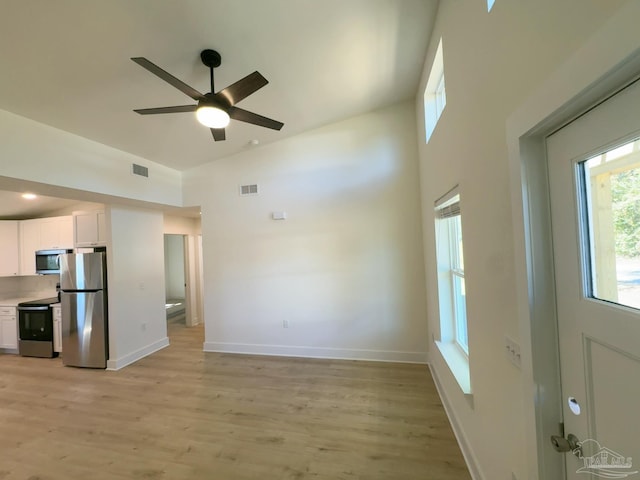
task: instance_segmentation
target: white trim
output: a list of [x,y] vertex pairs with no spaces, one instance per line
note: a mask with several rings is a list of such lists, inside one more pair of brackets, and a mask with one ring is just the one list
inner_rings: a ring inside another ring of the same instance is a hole
[[463,353],[462,349],[457,343],[437,341],[435,343],[443,358],[450,370],[460,388],[471,404],[473,399],[471,386],[469,360],[468,356]]
[[446,106],[446,81],[444,73],[443,54],[442,38],[440,38],[433,62],[430,71],[423,96],[425,127],[425,142],[428,143],[443,112]]
[[427,364],[427,352],[408,352],[377,350],[351,349],[343,349],[319,347],[270,345],[211,342],[205,342],[203,346],[203,352],[215,352],[274,356],[295,357],[374,361]]
[[640,66],[640,38],[636,20],[640,17],[640,3],[631,1],[624,5],[511,115],[507,122],[507,131],[514,238],[515,270],[522,360],[523,406],[527,415],[525,419],[525,450],[527,454],[527,479],[565,478],[561,458],[551,449],[548,436],[561,420],[561,402],[559,380],[559,362],[557,356],[557,322],[555,316],[555,290],[553,282],[553,272],[544,137],[568,122],[613,90],[636,76]]
[[[446,206],[450,204],[448,203],[455,197],[460,195],[459,190],[459,185],[456,185],[448,191],[437,199],[435,200],[434,204],[434,208],[437,210]],[[457,201],[459,202],[459,197]]]
[[168,336],[164,338],[138,350],[118,359],[114,360],[109,359],[107,362],[107,370],[115,371],[123,368],[131,364],[168,346],[169,342]]
[[431,364],[428,364],[435,385],[443,406],[446,413],[470,474],[473,480],[483,480],[486,478],[482,474],[476,457],[471,448],[471,444],[467,439],[457,419],[454,415],[455,409],[451,407],[449,400],[446,396],[438,375],[436,369],[432,368]]

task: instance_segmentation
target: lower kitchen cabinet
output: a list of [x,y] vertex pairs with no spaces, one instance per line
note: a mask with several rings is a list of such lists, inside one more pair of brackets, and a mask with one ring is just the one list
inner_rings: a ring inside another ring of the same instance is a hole
[[53,352],[62,352],[62,330],[61,305],[53,305]]
[[12,353],[17,353],[18,345],[18,333],[16,309],[15,307],[10,307],[2,306],[0,309],[0,349],[13,351]]

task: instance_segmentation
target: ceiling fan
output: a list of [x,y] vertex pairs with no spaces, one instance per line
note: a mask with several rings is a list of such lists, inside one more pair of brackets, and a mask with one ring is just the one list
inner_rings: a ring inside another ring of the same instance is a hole
[[258,71],[254,72],[220,91],[215,94],[214,81],[214,68],[219,67],[221,63],[221,55],[216,51],[207,48],[200,53],[201,61],[210,69],[210,80],[211,92],[203,94],[173,76],[144,57],[135,57],[130,59],[198,102],[198,104],[140,109],[135,109],[134,112],[143,115],[188,112],[196,112],[196,117],[200,123],[210,128],[214,141],[221,141],[226,139],[225,128],[232,119],[280,131],[284,124],[280,122],[237,107],[235,105],[267,84],[268,82]]

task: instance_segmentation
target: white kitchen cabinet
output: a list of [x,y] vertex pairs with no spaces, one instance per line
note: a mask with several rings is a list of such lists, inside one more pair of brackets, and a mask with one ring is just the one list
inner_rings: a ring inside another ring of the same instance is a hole
[[104,210],[96,210],[98,211],[80,212],[74,212],[73,216],[74,228],[74,240],[75,247],[89,247],[106,245],[106,229],[105,214]]
[[0,349],[11,351],[11,353],[17,353],[18,345],[18,337],[17,316],[15,307],[2,306],[0,309]]
[[40,249],[40,224],[38,219],[31,220],[20,221],[20,275],[35,275],[36,270],[35,261],[35,252]]
[[36,275],[35,256],[35,252],[39,250],[62,249],[69,249],[73,248],[73,220],[72,216],[61,216],[57,217],[41,218],[20,221],[19,231],[20,245],[20,275]]
[[19,221],[0,221],[0,251],[3,253],[0,256],[0,276],[11,276],[18,275],[20,266],[19,257]]
[[62,324],[61,305],[53,305],[53,352],[62,352]]
[[62,216],[60,217],[54,217],[38,219],[40,226],[40,239],[39,244],[41,250],[54,249],[68,249],[73,248],[74,243],[73,234],[73,216]]

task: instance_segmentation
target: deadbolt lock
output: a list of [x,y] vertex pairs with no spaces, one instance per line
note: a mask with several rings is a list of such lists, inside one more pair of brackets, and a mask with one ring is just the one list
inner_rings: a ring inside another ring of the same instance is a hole
[[564,453],[565,452],[571,452],[575,455],[580,458],[582,457],[582,447],[578,437],[570,433],[566,438],[557,435],[553,435],[550,439],[554,449],[558,452]]

